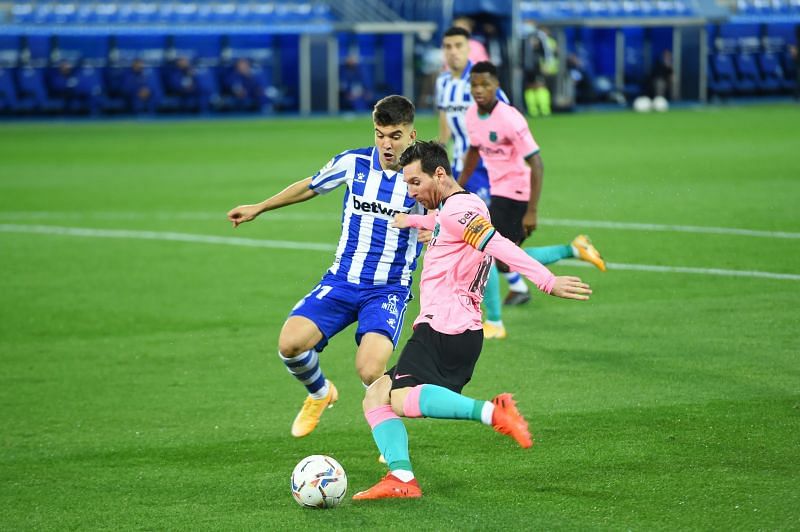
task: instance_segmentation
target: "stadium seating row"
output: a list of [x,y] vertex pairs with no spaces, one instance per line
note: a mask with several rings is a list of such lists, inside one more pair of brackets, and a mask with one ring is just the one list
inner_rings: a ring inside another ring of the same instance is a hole
[[222,67],[192,66],[186,70],[181,70],[179,61],[175,61],[160,67],[145,66],[141,61],[126,67],[96,67],[86,64],[77,67],[65,62],[53,67],[41,68],[34,67],[0,68],[0,114],[16,115],[39,114],[69,114],[132,113],[246,111],[268,112],[285,103],[279,90],[269,84],[269,70],[248,61],[249,66],[240,68],[238,62]]
[[44,25],[67,24],[73,25],[188,24],[206,25],[229,24],[298,24],[330,21],[334,18],[327,3],[314,1],[278,1],[265,2],[244,2],[222,1],[210,2],[194,1],[184,2],[124,1],[110,2],[106,1],[88,2],[30,2],[18,1],[11,6],[8,23],[18,25]]
[[762,15],[783,15],[800,14],[800,0],[737,0],[736,5],[736,13],[740,15],[749,15],[753,16]]
[[780,24],[763,26],[756,24],[729,24],[719,26],[715,31],[709,33],[711,54],[708,63],[708,89],[711,96],[770,94],[793,92],[797,89],[797,65],[788,46],[796,43],[795,28],[791,24]]
[[521,2],[521,14],[523,19],[545,20],[556,19],[638,17],[665,17],[688,16],[693,15],[696,11],[692,0],[596,0],[582,1],[560,0],[536,0]]

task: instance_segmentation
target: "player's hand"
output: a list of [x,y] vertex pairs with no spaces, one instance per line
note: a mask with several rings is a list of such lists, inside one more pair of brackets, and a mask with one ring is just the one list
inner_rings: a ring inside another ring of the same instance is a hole
[[536,212],[527,211],[522,219],[522,223],[526,236],[529,236],[537,227],[538,217]]
[[582,282],[580,278],[572,276],[557,276],[552,290],[551,295],[563,298],[579,300],[588,300],[592,291],[587,283]]
[[404,229],[410,227],[408,223],[408,215],[405,213],[398,213],[394,215],[394,218],[391,224],[392,228]]
[[418,242],[422,244],[427,244],[431,241],[433,234],[432,230],[422,229],[418,229]]
[[232,222],[234,228],[235,228],[242,223],[253,220],[260,212],[258,206],[254,205],[243,205],[234,208],[227,213],[228,220]]

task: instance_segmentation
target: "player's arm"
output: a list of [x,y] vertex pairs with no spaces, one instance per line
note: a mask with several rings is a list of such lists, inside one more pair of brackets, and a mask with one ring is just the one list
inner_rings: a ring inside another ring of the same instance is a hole
[[252,220],[262,213],[280,208],[289,205],[306,201],[318,195],[315,191],[309,188],[313,178],[309,177],[294,183],[275,195],[257,204],[238,206],[228,212],[227,217],[232,223],[234,228],[241,224]]
[[438,141],[446,146],[451,139],[452,133],[448,125],[447,120],[446,111],[439,111],[438,128]]
[[458,182],[460,186],[464,187],[468,181],[478,164],[480,159],[479,149],[475,146],[470,146],[465,155],[464,156],[464,162],[463,169],[459,177]]
[[395,214],[394,218],[391,224],[392,227],[401,229],[410,228],[414,228],[423,230],[432,231],[435,227],[435,211],[431,211],[424,215],[414,215],[403,213]]
[[[478,250],[482,251],[507,264],[511,270],[516,271],[524,275],[529,279],[543,292],[559,297],[571,299],[584,300],[588,299],[591,292],[589,285],[581,281],[579,277],[565,276],[554,276],[546,267],[528,255],[511,241],[499,234],[488,220],[478,213],[470,218],[468,223],[459,226],[456,217],[450,217],[441,223],[450,224],[444,228],[454,231],[463,230],[463,240],[468,244]],[[461,215],[460,220],[465,220],[465,216]]]
[[522,224],[528,236],[537,228],[538,220],[538,204],[541,193],[543,181],[543,161],[538,151],[526,157],[525,161],[530,168],[530,184],[531,192],[527,210],[523,218]]

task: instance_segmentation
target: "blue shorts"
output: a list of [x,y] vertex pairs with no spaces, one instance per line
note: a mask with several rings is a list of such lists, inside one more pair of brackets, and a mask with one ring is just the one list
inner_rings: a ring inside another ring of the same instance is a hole
[[354,322],[358,322],[355,339],[359,345],[363,335],[369,332],[382,334],[390,339],[396,347],[400,336],[407,304],[412,296],[410,286],[402,286],[398,284],[384,285],[359,285],[345,281],[328,272],[314,289],[310,292],[292,309],[290,316],[303,316],[314,322],[323,334],[323,338],[316,347],[316,351],[322,351],[331,338]]
[[[465,190],[477,194],[488,206],[490,203],[490,184],[487,169],[481,163],[475,170],[465,186]],[[457,181],[460,172],[453,170],[454,177]]]

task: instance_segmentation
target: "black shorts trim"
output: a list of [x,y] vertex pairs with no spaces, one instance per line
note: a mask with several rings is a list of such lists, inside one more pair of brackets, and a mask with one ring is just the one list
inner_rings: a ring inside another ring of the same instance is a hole
[[435,384],[459,393],[471,379],[482,348],[483,338],[483,330],[468,330],[458,334],[452,335],[437,332],[426,323],[421,323],[416,326],[412,335],[406,344],[395,366],[386,372],[392,379],[392,389],[411,387],[422,384]]

